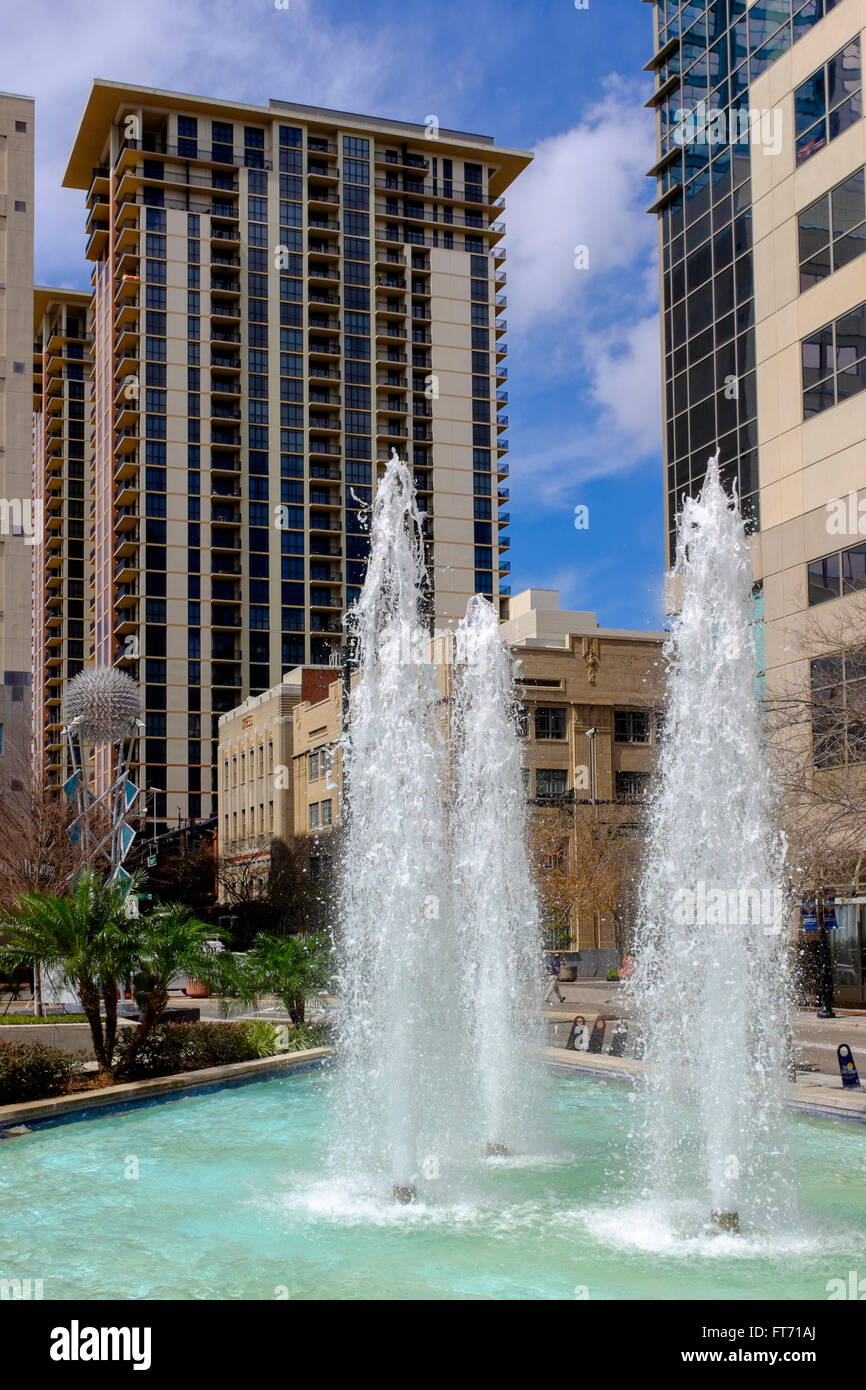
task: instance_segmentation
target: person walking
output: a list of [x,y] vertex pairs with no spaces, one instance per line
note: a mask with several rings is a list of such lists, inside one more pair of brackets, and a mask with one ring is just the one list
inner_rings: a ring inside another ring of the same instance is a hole
[[548,987],[544,997],[544,1004],[552,1004],[551,995],[555,993],[560,1004],[566,1002],[560,988],[561,952],[555,951],[549,955],[547,959],[546,970],[549,977]]

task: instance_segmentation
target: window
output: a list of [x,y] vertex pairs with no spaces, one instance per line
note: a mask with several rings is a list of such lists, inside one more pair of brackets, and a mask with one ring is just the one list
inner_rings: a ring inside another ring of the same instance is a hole
[[332,803],[331,799],[321,802],[321,822],[323,826],[332,825]]
[[866,543],[861,542],[841,551],[811,562],[807,565],[808,585],[808,603],[812,606],[866,589]]
[[862,169],[814,202],[798,216],[800,276],[800,290],[803,291],[856,258],[866,250],[866,200],[864,196],[864,173]]
[[563,796],[567,793],[567,769],[548,769],[536,768],[536,795],[539,798]]
[[566,710],[562,707],[537,707],[535,713],[535,739],[565,740],[566,736]]
[[648,712],[633,710],[615,711],[614,720],[614,733],[615,741],[619,743],[629,743],[648,744],[650,740],[650,720]]
[[816,768],[828,768],[866,762],[866,648],[858,648],[842,654],[827,656],[811,662],[812,722],[813,763]]
[[309,807],[309,825],[310,829],[315,829],[319,827],[320,821],[320,809],[319,804],[314,804]]
[[804,419],[808,418],[856,394],[866,386],[866,302],[821,329],[801,344]]
[[318,779],[320,775],[319,764],[319,751],[313,751],[308,756],[308,766],[309,780],[314,781]]
[[860,42],[858,37],[795,90],[796,163],[800,165],[850,127],[862,114]]
[[649,782],[649,773],[637,771],[616,771],[615,776],[615,794],[617,799],[631,801],[643,799],[646,793]]

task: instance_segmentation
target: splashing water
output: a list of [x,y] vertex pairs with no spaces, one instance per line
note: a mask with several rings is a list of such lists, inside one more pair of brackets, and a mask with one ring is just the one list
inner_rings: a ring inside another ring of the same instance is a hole
[[[344,1005],[336,1102],[342,1130],[337,1162],[355,1172],[388,1166],[395,1187],[410,1189],[420,1169],[438,1173],[450,1136],[460,1132],[461,1073],[459,969],[447,871],[444,781],[447,771],[436,671],[430,660],[428,635],[420,616],[425,577],[421,522],[409,468],[393,454],[374,500],[367,577],[353,614],[357,677],[351,689],[343,757],[347,813],[340,909],[341,993]],[[452,1130],[444,1117],[450,1096],[457,1112]]]
[[455,893],[459,906],[464,1002],[477,1098],[477,1113],[489,1151],[497,1152],[538,1139],[539,1068],[530,1062],[527,1046],[534,1038],[532,989],[537,986],[539,951],[537,903],[529,871],[526,843],[526,798],[522,775],[522,747],[517,729],[512,658],[500,635],[496,612],[485,598],[474,596],[458,628],[452,727],[455,787],[452,815],[452,837]]
[[667,643],[668,701],[661,741],[658,784],[650,803],[646,870],[642,881],[633,1000],[649,1063],[643,1141],[644,1189],[681,1225],[683,1212],[711,1214],[724,1229],[736,1212],[744,1226],[767,1230],[791,1207],[790,1167],[780,1135],[779,1119],[789,1033],[786,951],[787,925],[781,890],[783,843],[773,830],[773,801],[758,692],[752,626],[752,568],[741,516],[719,482],[717,454],[710,462],[700,499],[687,499],[681,516],[674,576],[681,586],[680,612]]
[[510,654],[500,640],[495,610],[482,598],[473,598],[458,631],[449,750],[445,671],[430,660],[436,650],[420,617],[426,580],[420,522],[410,470],[393,454],[374,500],[367,578],[352,616],[357,674],[351,689],[344,749],[347,825],[343,861],[340,922],[342,1019],[335,1098],[340,1134],[332,1166],[366,1180],[385,1169],[402,1200],[455,1190],[490,1145],[494,1152],[530,1138],[529,1113],[543,1095],[524,1049],[530,1038],[530,993],[537,971],[537,917],[524,838],[526,816]]

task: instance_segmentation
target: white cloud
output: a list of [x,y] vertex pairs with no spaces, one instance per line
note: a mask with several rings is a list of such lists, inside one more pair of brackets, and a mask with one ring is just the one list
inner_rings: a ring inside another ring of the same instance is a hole
[[111,0],[74,0],[59,7],[55,0],[35,0],[27,6],[6,6],[3,23],[3,55],[8,87],[36,98],[37,178],[37,277],[44,281],[88,283],[90,267],[84,260],[83,194],[59,187],[93,77],[264,104],[270,97],[337,108],[416,116],[411,75],[400,62],[400,49],[389,26],[332,21],[321,4],[292,0],[288,10],[277,10],[272,0],[183,0],[145,0],[119,7]]
[[[646,263],[656,244],[655,221],[645,213],[650,187],[644,176],[655,159],[652,116],[642,105],[643,94],[614,75],[605,80],[605,96],[588,110],[585,118],[575,127],[543,141],[534,151],[534,163],[522,174],[507,197],[509,293],[509,319],[514,329],[523,333],[570,317],[597,287],[602,278]],[[574,265],[576,245],[588,247],[590,269],[578,270]]]
[[[537,509],[571,509],[581,484],[606,476],[621,476],[652,459],[654,468],[660,449],[659,323],[657,309],[657,237],[655,221],[644,211],[652,193],[644,175],[654,160],[653,116],[642,107],[645,94],[613,75],[606,80],[604,96],[575,127],[539,144],[533,165],[519,178],[508,200],[509,256],[509,321],[515,336],[517,366],[511,485],[516,500]],[[525,445],[522,438],[523,403],[535,393],[552,404],[557,425],[536,427]],[[574,267],[574,247],[588,247],[589,270]],[[563,425],[562,392],[572,389],[574,405]]]

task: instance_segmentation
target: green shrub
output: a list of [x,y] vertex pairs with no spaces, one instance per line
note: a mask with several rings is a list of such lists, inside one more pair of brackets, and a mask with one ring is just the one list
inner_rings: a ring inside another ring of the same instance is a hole
[[288,1030],[288,1042],[285,1050],[290,1052],[299,1051],[326,1046],[329,1044],[330,1034],[327,1026],[306,1024],[304,1025],[296,1025]]
[[[254,1022],[252,1027],[247,1023],[207,1022],[158,1024],[142,1044],[130,1072],[135,1077],[162,1075],[252,1060],[263,1055],[270,1055],[270,1051],[261,1051],[267,1040],[264,1030],[268,1029],[271,1035],[270,1042],[275,1050],[275,1037],[272,1025]],[[120,1040],[120,1070],[124,1070],[124,1059],[132,1039],[133,1030],[129,1030],[130,1037]]]
[[258,1057],[267,1057],[277,1055],[279,1051],[277,1030],[274,1024],[260,1019],[238,1021],[233,1026],[237,1029],[241,1030],[246,1038],[250,1047],[255,1049],[254,1055]]
[[30,1014],[25,1015],[17,1014],[7,1014],[0,1016],[0,1026],[30,1024],[45,1025],[61,1023],[87,1023],[86,1017],[83,1013],[73,1014],[60,1013],[41,1017]]
[[618,969],[611,969],[607,971],[606,977],[607,981],[619,981],[619,973]]
[[39,1099],[65,1093],[82,1067],[79,1058],[39,1043],[0,1043],[0,1104],[10,1104]]

